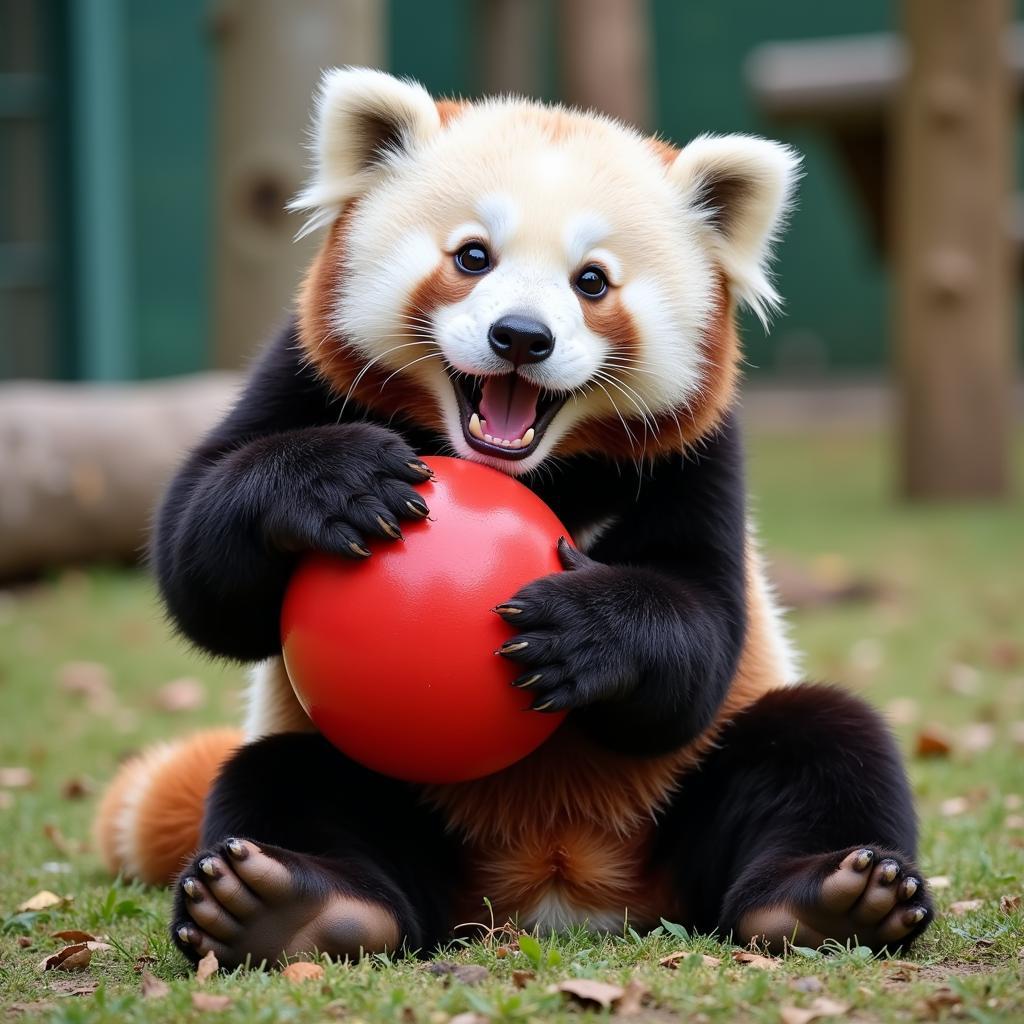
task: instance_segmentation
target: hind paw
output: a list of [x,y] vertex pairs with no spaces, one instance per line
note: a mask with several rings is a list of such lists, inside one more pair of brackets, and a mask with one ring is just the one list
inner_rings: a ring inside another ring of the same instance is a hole
[[223,967],[272,964],[301,953],[324,953],[337,958],[356,958],[362,953],[396,948],[399,942],[398,926],[391,911],[382,904],[347,893],[327,865],[318,859],[241,839],[228,839],[218,847],[200,852],[178,880],[172,934],[177,945],[193,961],[212,950]]
[[866,846],[803,859],[793,868],[786,870],[773,898],[759,897],[757,906],[744,912],[737,923],[737,938],[744,943],[755,942],[769,946],[775,952],[783,952],[787,944],[819,947],[827,940],[864,945],[876,950],[906,946],[926,928],[933,915],[931,900],[920,872],[901,854]]

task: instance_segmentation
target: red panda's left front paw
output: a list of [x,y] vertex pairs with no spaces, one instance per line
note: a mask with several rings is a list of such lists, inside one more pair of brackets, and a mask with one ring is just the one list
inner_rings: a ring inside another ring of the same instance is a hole
[[512,685],[528,690],[535,696],[531,706],[536,711],[557,712],[583,707],[629,693],[638,681],[639,668],[633,657],[637,647],[629,641],[634,625],[629,619],[630,609],[622,604],[623,570],[599,564],[562,541],[558,550],[566,572],[553,574],[530,583],[494,611],[519,631],[499,648],[497,654],[517,663],[523,670]]

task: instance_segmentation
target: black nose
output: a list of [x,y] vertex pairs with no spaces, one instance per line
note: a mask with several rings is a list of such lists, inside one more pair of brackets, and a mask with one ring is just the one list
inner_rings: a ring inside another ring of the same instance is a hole
[[550,356],[554,347],[554,338],[549,328],[540,322],[527,317],[511,315],[500,318],[492,324],[488,335],[490,346],[495,353],[510,361],[516,366],[523,364],[541,362]]

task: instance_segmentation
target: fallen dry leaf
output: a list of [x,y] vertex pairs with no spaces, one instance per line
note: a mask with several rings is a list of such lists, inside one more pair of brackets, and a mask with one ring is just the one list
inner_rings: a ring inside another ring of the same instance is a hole
[[915,752],[918,757],[946,757],[952,752],[953,744],[949,732],[943,726],[936,724],[931,724],[919,731],[916,738],[915,747]]
[[17,936],[17,945],[21,948],[28,948],[33,945],[33,940],[28,936]]
[[1013,815],[1008,815],[1004,820],[1004,827],[1010,830],[1020,830],[1024,829],[1024,816],[1015,814]]
[[948,876],[940,875],[927,878],[927,883],[930,888],[934,890],[939,890],[948,889],[951,884],[951,880]]
[[320,964],[299,961],[290,964],[282,970],[281,975],[291,983],[296,984],[319,980],[324,977],[324,969]]
[[64,836],[59,827],[51,822],[43,825],[43,834],[52,844],[57,851],[66,856],[74,856],[80,854],[83,849],[83,844],[76,840],[71,840]]
[[481,965],[465,964],[457,965],[451,973],[451,976],[464,984],[471,986],[479,984],[488,978],[490,973],[487,968]]
[[98,942],[102,941],[90,933],[81,930],[69,929],[52,933],[52,937],[63,940],[68,943],[91,942]]
[[1024,899],[1020,894],[1015,895],[1002,895],[1000,899],[1000,910],[1006,914],[1011,914],[1016,912],[1021,909]]
[[28,788],[34,785],[34,775],[28,768],[17,766],[0,767],[0,789],[17,789]]
[[685,950],[673,952],[658,960],[659,965],[665,967],[672,969],[677,968],[680,963],[692,957],[699,957],[703,965],[711,967],[717,966],[721,964],[721,959],[716,957],[705,954],[699,954],[693,951]]
[[948,668],[945,679],[945,688],[951,692],[963,696],[975,696],[981,691],[981,676],[978,670],[972,666],[961,663],[953,663]]
[[885,713],[890,722],[895,725],[910,725],[917,721],[920,716],[920,706],[918,702],[910,698],[894,698],[885,705]]
[[979,909],[984,905],[984,901],[980,899],[974,899],[954,902],[950,906],[948,911],[957,916],[961,916]]
[[67,902],[66,898],[60,896],[48,890],[42,890],[18,906],[18,912],[37,912],[63,905]]
[[958,816],[966,812],[971,807],[969,802],[964,796],[957,796],[942,801],[939,808],[941,814],[945,817],[951,817]]
[[232,1005],[232,1001],[230,997],[226,995],[216,995],[204,992],[192,992],[191,999],[193,1007],[201,1012],[219,1012],[227,1009]]
[[512,979],[514,986],[518,989],[524,988],[528,983],[536,978],[535,971],[524,969],[517,969],[512,971]]
[[196,710],[204,706],[207,697],[205,685],[198,679],[189,677],[173,680],[160,687],[156,694],[155,703],[162,710],[172,713],[182,713]]
[[623,994],[614,1004],[614,1011],[616,1015],[624,1017],[636,1016],[642,1012],[643,1004],[650,992],[647,986],[636,979],[631,979],[625,987]]
[[826,1017],[844,1016],[849,1010],[849,1005],[826,997],[818,997],[806,1008],[790,1006],[784,1006],[780,1008],[780,1017],[783,1024],[808,1024]]
[[477,1013],[470,1011],[466,1011],[453,1016],[448,1022],[448,1024],[489,1024],[489,1018]]
[[98,662],[79,661],[66,663],[57,670],[57,683],[65,693],[82,698],[91,711],[100,713],[109,711],[115,704],[111,673],[108,667]]
[[623,997],[625,990],[620,986],[590,979],[566,979],[549,987],[549,992],[559,992],[567,996],[585,1006],[595,1005],[605,1009],[609,1008],[615,1002]]
[[811,975],[792,979],[789,983],[789,987],[796,991],[807,993],[818,993],[824,990],[824,985],[818,977]]
[[61,786],[61,795],[63,799],[70,800],[76,800],[81,799],[89,795],[93,789],[93,785],[91,781],[84,777],[77,776],[67,779]]
[[166,997],[170,991],[170,986],[164,981],[158,978],[147,970],[143,972],[141,979],[141,991],[144,999],[158,999]]
[[982,752],[992,747],[996,738],[996,732],[994,726],[988,723],[976,722],[968,725],[960,731],[959,744],[963,751],[973,754]]
[[921,1014],[931,1019],[936,1019],[945,1015],[945,1011],[959,1008],[963,1001],[961,996],[947,986],[942,986],[925,997],[917,1007]]
[[209,978],[217,973],[219,969],[219,962],[212,948],[201,958],[197,965],[195,977],[195,981],[197,985],[204,985]]
[[89,964],[91,960],[93,943],[79,942],[64,947],[60,950],[44,959],[39,965],[39,970],[43,972],[53,970],[70,971],[77,971],[84,970]]
[[76,997],[90,995],[96,991],[99,986],[99,981],[95,979],[85,979],[80,976],[69,977],[54,975],[48,986],[50,993],[62,997]]
[[776,959],[767,957],[745,950],[738,950],[733,952],[732,957],[735,962],[759,969],[768,970],[774,970],[778,968],[780,962]]
[[989,660],[994,667],[1005,670],[1013,670],[1024,663],[1024,646],[1009,640],[1003,640],[993,644],[989,652]]

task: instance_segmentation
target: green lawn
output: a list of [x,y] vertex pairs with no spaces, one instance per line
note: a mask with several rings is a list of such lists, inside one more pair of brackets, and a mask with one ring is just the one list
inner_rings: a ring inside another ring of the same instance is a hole
[[[807,566],[820,578],[864,578],[879,595],[863,602],[805,608],[793,616],[796,639],[807,654],[807,675],[844,682],[895,714],[921,808],[923,872],[949,880],[936,894],[944,912],[907,964],[870,960],[857,950],[791,957],[769,970],[732,961],[730,947],[665,931],[650,937],[562,935],[550,945],[559,961],[514,984],[513,973],[533,968],[513,938],[448,951],[445,959],[484,966],[489,973],[477,984],[428,972],[420,963],[329,965],[322,980],[293,985],[278,975],[253,973],[214,978],[199,990],[165,937],[168,893],[114,884],[104,876],[88,841],[96,791],[123,756],[152,740],[238,716],[239,669],[208,663],[169,637],[150,584],[141,574],[114,570],[67,573],[47,584],[0,594],[0,766],[30,770],[30,785],[0,790],[0,1004],[12,1013],[64,1021],[169,1021],[210,1017],[226,1022],[351,1020],[439,1024],[462,1012],[493,1020],[579,1020],[580,1008],[549,986],[574,977],[641,983],[649,990],[639,1021],[806,1021],[787,1008],[818,1004],[852,1021],[917,1020],[956,1014],[973,1020],[1024,1020],[1024,909],[1000,909],[1000,899],[1024,892],[1024,502],[998,507],[901,508],[890,502],[881,440],[771,437],[751,446],[750,467],[766,549]],[[77,928],[107,937],[112,948],[95,952],[86,971],[40,973],[38,963],[63,945],[53,932]],[[157,697],[161,685],[186,676],[201,680],[205,705],[190,710],[168,711]],[[926,760],[915,756],[916,734],[933,724],[946,728],[956,742],[950,755]],[[44,888],[71,900],[48,911],[19,913],[18,906]],[[81,670],[66,665],[83,661],[103,664],[112,676],[109,696]],[[722,959],[717,966],[694,956],[672,971],[657,960],[683,948]],[[170,982],[168,994],[143,1000],[141,970]],[[195,992],[229,997],[223,1009],[193,1005]],[[957,916],[946,908],[969,899],[981,905]],[[84,690],[77,694],[59,683],[62,671]]]

